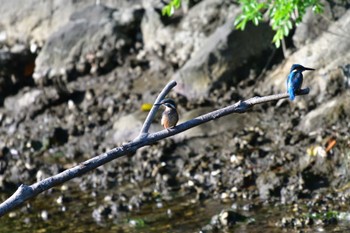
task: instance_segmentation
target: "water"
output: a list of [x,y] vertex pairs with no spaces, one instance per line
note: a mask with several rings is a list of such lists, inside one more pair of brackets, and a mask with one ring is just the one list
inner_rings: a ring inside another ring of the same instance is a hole
[[[15,211],[1,218],[0,232],[16,232],[20,233],[29,232],[120,232],[141,233],[152,232],[157,233],[172,232],[177,233],[194,232],[198,232],[206,225],[210,223],[211,219],[215,214],[219,214],[224,209],[229,209],[233,204],[238,207],[235,211],[247,217],[249,221],[239,223],[230,229],[223,230],[223,232],[247,232],[251,233],[264,232],[301,232],[298,230],[288,228],[284,229],[276,226],[276,223],[284,216],[288,216],[290,210],[290,206],[277,205],[262,205],[245,211],[241,207],[250,202],[244,201],[223,203],[218,199],[211,198],[202,202],[194,201],[193,196],[175,196],[170,200],[161,202],[157,201],[142,205],[140,209],[129,212],[120,212],[116,218],[103,219],[101,222],[96,222],[92,216],[93,210],[98,206],[104,203],[103,197],[110,194],[110,192],[100,192],[94,197],[86,192],[71,188],[64,192],[65,200],[63,204],[59,204],[59,198],[62,192],[59,187],[40,195]],[[302,228],[303,232],[348,232],[350,225],[348,221],[344,221],[339,224],[330,225],[324,228],[319,226]]]

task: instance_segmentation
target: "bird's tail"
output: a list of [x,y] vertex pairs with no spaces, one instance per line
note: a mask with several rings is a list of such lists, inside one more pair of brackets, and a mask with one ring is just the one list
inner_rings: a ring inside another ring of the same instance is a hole
[[295,94],[292,88],[289,88],[288,91],[290,100],[292,100],[292,102],[295,98]]

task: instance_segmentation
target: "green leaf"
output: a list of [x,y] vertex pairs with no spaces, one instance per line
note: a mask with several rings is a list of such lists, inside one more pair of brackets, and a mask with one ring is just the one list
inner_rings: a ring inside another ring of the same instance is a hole
[[[271,27],[276,33],[273,39],[273,44],[274,42],[277,48],[281,45],[281,41],[284,37],[289,35],[290,31],[294,25],[302,21],[307,9],[311,7],[315,13],[321,13],[323,10],[323,5],[320,0],[304,0],[306,1],[298,0],[287,1],[285,0],[276,0],[274,1],[270,0],[266,1],[250,0],[238,0],[242,8],[242,13],[235,21],[235,25],[237,29],[245,29],[246,24],[250,21],[257,26],[265,14],[268,15]],[[295,15],[296,12],[297,18],[293,18]]]
[[162,8],[162,15],[165,16],[166,15],[170,17],[172,15],[171,12],[171,8],[170,10],[171,6],[169,5],[165,6]]
[[249,12],[250,10],[250,9],[248,5],[244,5],[242,9],[244,13],[245,12]]
[[253,18],[253,23],[257,26],[259,24],[259,20],[258,17],[254,17],[256,18]]
[[284,36],[288,36],[289,32],[289,28],[288,28],[287,24],[283,26],[283,32]]
[[173,4],[177,10],[181,5],[181,0],[173,0]]
[[276,48],[279,48],[280,46],[280,40],[276,40],[275,43]]
[[170,6],[169,12],[169,16],[172,16],[174,14],[175,10],[174,6],[172,6],[174,5]]
[[251,9],[257,8],[256,7],[256,5],[257,3],[253,1],[252,2],[251,1],[249,5]]
[[265,2],[258,4],[257,9],[258,10],[260,11],[261,10],[265,8],[266,8],[267,4],[268,3],[263,3]]
[[243,20],[235,27],[238,29],[244,30],[247,22],[247,20]]
[[183,0],[172,0],[172,1],[167,4],[167,5],[162,8],[162,15],[172,16],[174,14],[175,10],[176,9],[180,8],[181,4],[181,1]]
[[276,47],[279,48],[280,46],[281,39],[283,38],[283,31],[280,29],[276,31],[276,33],[273,38],[273,42],[274,42]]
[[317,5],[313,6],[313,12],[317,13],[318,14],[323,13],[323,11],[324,7],[322,3],[318,3],[320,4],[315,4]]

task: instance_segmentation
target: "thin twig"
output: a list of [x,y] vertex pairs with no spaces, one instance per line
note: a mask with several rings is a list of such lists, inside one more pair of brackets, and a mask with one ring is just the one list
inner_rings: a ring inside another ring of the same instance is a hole
[[[23,204],[27,200],[34,197],[40,193],[62,183],[84,174],[115,159],[129,154],[146,145],[148,145],[160,140],[182,132],[189,129],[212,120],[225,116],[232,113],[241,113],[245,112],[253,106],[259,104],[290,97],[287,92],[282,94],[273,95],[262,97],[254,97],[245,101],[239,101],[239,102],[229,106],[203,115],[178,125],[173,128],[164,130],[154,133],[148,134],[148,130],[155,115],[156,108],[152,108],[153,112],[149,114],[146,120],[141,133],[145,134],[144,138],[139,136],[134,140],[119,147],[117,147],[107,152],[92,158],[72,168],[66,170],[58,174],[28,186],[22,184],[12,196],[0,204],[0,217],[7,213],[11,210]],[[158,97],[155,103],[159,103],[176,83],[173,81],[166,86]],[[298,91],[297,95],[305,95],[309,93],[309,88]]]

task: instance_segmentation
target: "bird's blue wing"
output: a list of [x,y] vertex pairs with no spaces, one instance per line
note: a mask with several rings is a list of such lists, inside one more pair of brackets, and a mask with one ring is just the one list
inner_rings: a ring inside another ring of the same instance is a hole
[[295,92],[301,88],[303,80],[302,74],[299,72],[292,72],[288,75],[287,84],[287,89],[291,100],[294,100],[295,96]]

